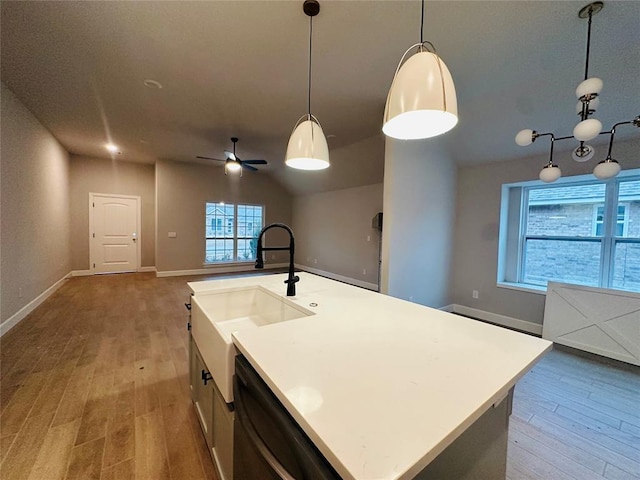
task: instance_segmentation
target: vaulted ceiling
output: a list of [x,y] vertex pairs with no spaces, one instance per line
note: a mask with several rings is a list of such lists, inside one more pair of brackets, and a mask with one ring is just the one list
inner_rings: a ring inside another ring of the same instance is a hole
[[[24,2],[1,1],[1,79],[71,153],[110,158],[103,145],[110,139],[122,149],[122,160],[154,163],[158,158],[192,162],[199,155],[224,159],[223,150],[233,148],[228,137],[240,137],[236,152],[242,158],[265,158],[270,164],[262,169],[296,194],[381,182],[385,142],[380,130],[385,99],[395,68],[405,50],[419,39],[420,1],[355,1],[321,0],[321,10],[313,24],[312,110],[323,126],[332,154],[332,167],[324,172],[299,172],[283,167],[286,144],[296,120],[306,112],[309,22],[302,10],[302,1],[244,1],[118,2],[114,1]],[[544,152],[549,147],[540,141],[527,149],[514,145],[514,133],[526,127],[569,135],[576,121],[574,89],[584,76],[586,22],[576,14],[586,1],[428,1],[425,12],[425,38],[433,42],[452,73],[457,89],[460,123],[444,140],[456,162],[462,165],[509,159]],[[640,1],[609,1],[593,21],[590,73],[605,80],[598,116],[605,126],[640,115]],[[639,135],[637,129],[620,130],[621,139]],[[148,79],[161,83],[162,89],[145,87]]]

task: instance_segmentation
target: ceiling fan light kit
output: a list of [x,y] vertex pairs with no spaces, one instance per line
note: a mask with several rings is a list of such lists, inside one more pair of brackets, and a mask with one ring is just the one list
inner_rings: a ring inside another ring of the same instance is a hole
[[[437,53],[433,43],[423,40],[424,16],[424,0],[421,5],[420,42],[408,48],[398,64],[386,101],[382,130],[385,135],[398,139],[424,139],[444,134],[453,128],[458,122],[457,101],[455,87],[450,71]],[[415,53],[407,58],[408,53],[417,48]]]
[[201,159],[219,161],[225,161],[225,176],[229,172],[235,172],[240,171],[240,176],[242,176],[242,170],[258,171],[259,170],[252,165],[268,165],[267,161],[261,159],[255,160],[241,160],[236,154],[236,143],[240,140],[236,137],[230,137],[233,144],[233,152],[225,150],[225,154],[226,160],[223,160],[210,157],[198,156],[195,158]]
[[572,136],[555,137],[553,133],[540,133],[530,129],[524,129],[517,133],[514,141],[521,146],[526,146],[532,143],[541,136],[549,136],[551,141],[549,162],[541,171],[539,177],[544,182],[555,182],[561,175],[560,169],[553,163],[553,150],[554,142],[573,138],[581,143],[572,152],[572,158],[578,162],[587,162],[594,156],[594,148],[584,143],[604,134],[610,135],[608,151],[606,159],[598,163],[593,172],[595,177],[602,180],[614,177],[620,172],[621,168],[619,163],[611,157],[614,138],[616,128],[623,125],[632,125],[640,128],[640,115],[631,120],[615,123],[609,131],[602,131],[602,123],[598,120],[590,117],[599,108],[600,102],[599,95],[603,87],[603,82],[600,78],[588,76],[592,17],[603,9],[604,3],[600,0],[584,6],[577,15],[583,19],[588,19],[584,80],[578,86],[575,92],[579,101],[576,107],[576,112],[580,118],[580,122],[574,127]]
[[319,13],[320,7],[318,0],[305,0],[303,4],[303,11],[309,18],[309,57],[308,80],[308,107],[307,114],[303,115],[296,123],[288,143],[285,160],[285,164],[290,167],[303,170],[320,170],[330,167],[328,146],[325,135],[319,122],[315,116],[311,114],[311,77],[312,55],[312,33],[313,17]]

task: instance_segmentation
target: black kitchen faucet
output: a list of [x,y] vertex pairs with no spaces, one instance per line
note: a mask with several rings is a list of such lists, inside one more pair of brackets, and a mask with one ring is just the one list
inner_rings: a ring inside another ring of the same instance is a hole
[[[290,227],[281,223],[273,223],[263,228],[260,232],[258,238],[257,250],[255,266],[256,269],[260,269],[264,268],[263,257],[263,251],[274,251],[289,250],[289,265],[288,278],[285,282],[287,285],[287,291],[286,296],[295,296],[296,294],[295,283],[300,280],[298,276],[294,275],[294,258],[295,242],[293,233]],[[277,226],[285,230],[289,233],[290,241],[289,246],[277,247],[262,247],[262,237],[266,231]]]

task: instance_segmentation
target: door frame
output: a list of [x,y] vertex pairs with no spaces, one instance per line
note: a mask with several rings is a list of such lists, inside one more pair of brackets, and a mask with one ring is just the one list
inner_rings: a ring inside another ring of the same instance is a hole
[[89,269],[92,275],[96,275],[94,264],[95,247],[93,234],[94,230],[93,226],[94,222],[94,211],[93,206],[95,197],[102,197],[128,199],[132,199],[136,200],[137,209],[136,214],[136,231],[137,229],[136,254],[137,258],[136,262],[135,271],[138,272],[141,270],[141,245],[142,241],[141,226],[141,197],[139,196],[112,194],[89,192],[89,233],[88,231],[90,260]]

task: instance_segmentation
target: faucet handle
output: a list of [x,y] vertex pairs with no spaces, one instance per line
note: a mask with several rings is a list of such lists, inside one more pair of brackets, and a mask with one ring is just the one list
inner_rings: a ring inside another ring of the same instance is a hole
[[300,280],[299,276],[295,275],[290,279],[285,280],[284,283],[287,284],[294,284]]

